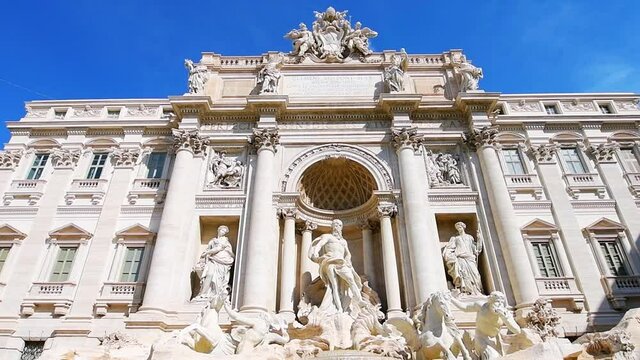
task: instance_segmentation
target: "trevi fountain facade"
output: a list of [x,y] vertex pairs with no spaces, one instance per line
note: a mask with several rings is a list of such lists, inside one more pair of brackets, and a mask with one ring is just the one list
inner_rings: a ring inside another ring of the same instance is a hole
[[6,123],[12,137],[0,155],[0,359],[204,359],[227,358],[284,359],[361,359],[634,358],[639,348],[640,262],[640,114],[638,94],[505,94],[482,90],[483,71],[457,49],[431,55],[406,53],[405,49],[375,52],[368,45],[377,32],[330,7],[285,35],[292,44],[291,53],[270,52],[256,56],[224,56],[205,51],[199,61],[186,60],[185,95],[156,99],[34,101],[27,103],[24,118]]

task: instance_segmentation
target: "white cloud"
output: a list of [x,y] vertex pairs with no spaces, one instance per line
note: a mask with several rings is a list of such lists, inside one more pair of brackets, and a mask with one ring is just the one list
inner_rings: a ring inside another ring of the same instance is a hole
[[576,72],[577,81],[582,91],[593,92],[599,92],[612,91],[625,92],[629,91],[636,92],[640,92],[640,69],[637,65],[618,59],[602,59],[600,58],[586,65]]

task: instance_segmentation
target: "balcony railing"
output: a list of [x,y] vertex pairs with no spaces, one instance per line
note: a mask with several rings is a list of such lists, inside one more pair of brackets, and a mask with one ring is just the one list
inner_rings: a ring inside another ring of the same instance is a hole
[[103,199],[106,193],[108,181],[107,179],[77,179],[72,182],[69,190],[65,196],[66,204],[71,206],[78,197],[85,197],[90,199],[92,205],[97,205]]
[[575,279],[571,277],[557,277],[543,278],[536,278],[536,283],[539,295],[545,297],[552,299],[565,299],[571,301],[574,311],[582,311],[584,304],[584,298],[577,286]]
[[114,305],[124,305],[130,309],[136,309],[141,304],[145,285],[141,282],[105,282],[101,290],[100,295],[96,302],[95,307],[96,315],[101,316],[106,315],[108,307]]
[[517,193],[528,193],[536,199],[538,200],[542,198],[543,190],[541,185],[536,174],[527,174],[509,175],[505,175],[505,180],[513,201],[515,200]]
[[73,301],[75,294],[76,284],[72,282],[37,282],[32,284],[27,296],[23,301],[21,308],[21,314],[25,316],[29,316],[33,314],[37,305],[41,305],[46,304],[53,305],[53,315],[66,315]]
[[639,197],[640,197],[640,173],[625,173],[624,176],[629,185],[629,189],[634,196]]
[[8,205],[17,197],[24,197],[28,198],[29,205],[35,205],[42,196],[43,195],[45,186],[47,182],[46,180],[39,179],[37,180],[14,180],[11,184],[10,189],[5,193],[4,198],[4,204]]
[[630,276],[607,276],[602,278],[603,284],[607,293],[608,294],[616,296],[625,296],[632,295],[640,297],[640,276],[636,275]]
[[129,193],[128,198],[130,204],[136,204],[139,198],[148,197],[155,198],[155,202],[157,203],[161,202],[166,192],[167,187],[168,183],[167,179],[142,178],[134,180],[132,189]]
[[582,174],[564,174],[565,183],[567,187],[567,191],[573,198],[577,199],[580,193],[590,192],[595,194],[598,198],[603,199],[606,194],[606,190],[597,173],[584,173]]

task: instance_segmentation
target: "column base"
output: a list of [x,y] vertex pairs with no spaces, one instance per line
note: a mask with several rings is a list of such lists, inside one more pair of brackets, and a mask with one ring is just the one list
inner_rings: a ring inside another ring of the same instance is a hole
[[407,315],[400,309],[391,309],[387,311],[387,319],[396,318],[400,318],[407,317]]

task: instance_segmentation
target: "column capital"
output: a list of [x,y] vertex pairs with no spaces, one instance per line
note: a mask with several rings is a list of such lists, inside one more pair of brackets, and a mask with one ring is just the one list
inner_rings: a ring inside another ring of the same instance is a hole
[[394,204],[385,204],[383,205],[379,205],[377,209],[379,217],[383,218],[386,217],[392,217],[396,215],[397,213],[397,206]]
[[423,136],[417,133],[418,128],[408,128],[392,128],[392,138],[391,142],[398,151],[405,148],[411,148],[414,150],[418,150],[423,141]]
[[358,224],[361,230],[370,230],[372,231],[376,230],[379,226],[378,222],[370,220],[371,219],[362,219]]
[[297,209],[294,207],[279,207],[277,211],[279,216],[286,219],[287,218],[294,218],[297,214]]
[[186,150],[191,151],[195,156],[204,152],[209,143],[209,139],[205,137],[200,136],[198,130],[172,129],[172,133],[174,142],[173,147],[176,152],[180,150]]
[[615,153],[620,147],[619,143],[614,142],[609,143],[605,143],[597,145],[591,145],[588,147],[588,151],[594,159],[597,164],[605,163],[616,163],[616,158]]
[[111,158],[115,168],[130,168],[136,165],[140,154],[140,149],[136,148],[118,148],[113,150],[111,154]]
[[17,167],[24,153],[24,150],[4,150],[0,152],[0,169],[13,169]]
[[81,153],[80,149],[53,149],[50,154],[51,160],[53,165],[55,169],[64,168],[74,168],[77,164]]
[[258,152],[262,150],[269,150],[276,153],[276,147],[279,143],[280,136],[277,128],[266,128],[260,129],[254,128],[251,143],[255,148]]
[[297,230],[302,233],[303,232],[310,232],[316,230],[318,226],[317,225],[317,224],[308,220],[305,221],[298,224],[297,225]]
[[559,148],[557,144],[542,144],[536,145],[530,144],[530,152],[538,164],[556,164],[556,156],[558,148]]
[[473,149],[480,149],[486,147],[496,147],[498,144],[496,140],[496,137],[499,132],[497,126],[485,126],[481,128],[473,128],[466,134],[464,139],[468,146]]

